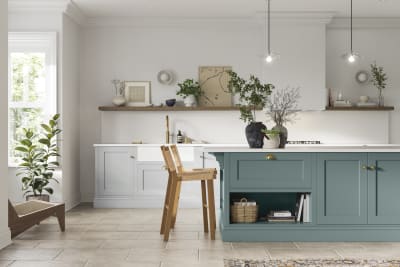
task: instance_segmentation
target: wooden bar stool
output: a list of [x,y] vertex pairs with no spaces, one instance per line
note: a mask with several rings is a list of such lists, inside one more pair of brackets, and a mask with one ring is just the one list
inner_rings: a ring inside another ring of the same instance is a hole
[[[216,219],[213,181],[216,177],[218,171],[214,168],[207,168],[187,170],[183,168],[181,160],[176,145],[172,145],[170,149],[168,146],[161,146],[161,148],[164,159],[169,175],[163,211],[160,234],[164,234],[164,241],[168,241],[170,229],[174,227],[176,219],[178,205],[181,186],[181,183],[187,181],[201,181],[202,201],[204,232],[208,232],[209,228],[210,230],[211,239],[215,241]],[[208,228],[208,220],[211,226]],[[207,194],[208,196],[208,205],[207,202]]]

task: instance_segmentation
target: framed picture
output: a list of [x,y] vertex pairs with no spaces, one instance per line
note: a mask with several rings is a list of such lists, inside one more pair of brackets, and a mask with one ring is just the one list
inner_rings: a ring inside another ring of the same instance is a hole
[[228,71],[232,70],[232,66],[199,66],[199,83],[203,94],[200,98],[200,106],[232,106],[232,95],[228,89],[228,85],[230,78]]
[[150,92],[151,82],[149,81],[126,81],[125,84],[125,91],[126,105],[129,106],[147,106],[151,105],[150,96]]

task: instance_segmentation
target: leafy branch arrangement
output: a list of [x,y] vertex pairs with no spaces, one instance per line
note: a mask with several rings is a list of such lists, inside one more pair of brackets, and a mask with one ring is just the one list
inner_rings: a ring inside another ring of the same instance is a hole
[[179,88],[180,86],[180,90],[178,90],[176,94],[185,98],[190,95],[193,95],[196,99],[197,101],[200,96],[201,96],[203,92],[201,90],[200,86],[198,82],[193,80],[194,79],[187,79],[182,82],[183,83],[178,83]]
[[114,80],[111,80],[112,85],[113,84],[115,90],[115,94],[116,96],[121,95],[125,94],[124,93],[124,88],[125,84],[124,82],[117,79],[112,79]]
[[378,67],[376,63],[369,65],[371,66],[372,80],[374,86],[378,89],[379,93],[379,102],[381,105],[382,97],[382,90],[386,88],[386,82],[388,78],[387,77],[386,73],[384,73],[383,67],[379,66]]
[[263,109],[266,105],[269,97],[275,87],[271,84],[262,84],[258,78],[251,74],[248,81],[247,81],[237,75],[237,73],[232,71],[228,71],[230,78],[228,85],[228,88],[231,93],[236,94],[238,93],[240,98],[240,102],[245,104],[240,104],[240,111],[241,115],[240,119],[249,124],[256,121],[256,109],[259,108]]
[[274,121],[276,125],[283,125],[294,120],[295,116],[298,111],[297,103],[300,98],[300,93],[299,88],[291,88],[287,87],[287,88],[277,91],[267,100],[267,104],[268,108],[266,113],[270,120]]
[[62,131],[58,128],[59,118],[59,114],[55,114],[49,121],[48,124],[41,124],[42,130],[38,137],[31,129],[24,129],[24,139],[19,141],[19,145],[14,149],[22,153],[22,162],[19,164],[17,176],[21,176],[23,187],[24,195],[31,193],[35,196],[42,195],[43,190],[53,195],[53,189],[48,186],[51,180],[58,182],[53,176],[56,167],[60,167],[56,157],[60,157],[56,137]]
[[279,130],[273,129],[269,130],[265,129],[262,129],[261,132],[263,132],[265,134],[267,139],[269,139],[269,137],[274,137],[279,136],[280,132]]

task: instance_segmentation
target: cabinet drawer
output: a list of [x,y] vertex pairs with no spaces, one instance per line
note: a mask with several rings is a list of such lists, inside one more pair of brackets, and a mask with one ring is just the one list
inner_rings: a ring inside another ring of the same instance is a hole
[[294,189],[299,188],[304,189],[311,188],[312,174],[312,153],[263,153],[232,153],[230,160],[230,187],[235,188],[252,188],[257,189],[292,188]]

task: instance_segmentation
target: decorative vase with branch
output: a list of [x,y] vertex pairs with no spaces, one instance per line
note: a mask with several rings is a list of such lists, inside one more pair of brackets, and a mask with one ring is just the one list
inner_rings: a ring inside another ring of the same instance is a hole
[[251,148],[263,148],[263,140],[265,136],[262,132],[267,127],[261,122],[256,122],[256,110],[265,108],[267,104],[268,99],[274,88],[273,84],[263,84],[258,78],[251,74],[249,80],[246,80],[238,76],[236,72],[229,71],[230,79],[228,84],[228,88],[231,93],[239,95],[240,103],[240,119],[247,123],[246,132],[247,140]]
[[299,88],[288,88],[290,87],[280,90],[278,90],[268,99],[267,104],[267,110],[266,114],[270,120],[275,123],[274,130],[280,131],[280,143],[279,147],[284,148],[287,142],[288,137],[288,133],[287,129],[284,125],[288,123],[293,122],[298,111],[298,101],[300,98],[300,92]]
[[377,88],[379,92],[378,99],[378,105],[380,106],[384,106],[384,102],[383,91],[386,87],[387,76],[383,69],[383,67],[379,66],[375,63],[371,65],[372,81],[373,85]]
[[49,185],[51,181],[59,182],[53,176],[56,168],[59,167],[59,163],[56,158],[61,156],[59,154],[59,149],[56,138],[61,131],[58,127],[59,119],[59,114],[55,114],[49,121],[48,124],[41,124],[42,129],[42,133],[35,133],[30,129],[24,129],[25,137],[21,140],[15,150],[19,152],[21,156],[21,162],[18,167],[18,171],[17,176],[20,176],[22,181],[22,189],[27,197],[27,199],[34,198],[36,199],[49,200],[49,196],[43,194],[44,191],[51,195],[55,191]]

